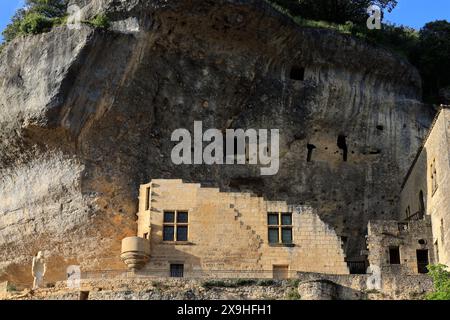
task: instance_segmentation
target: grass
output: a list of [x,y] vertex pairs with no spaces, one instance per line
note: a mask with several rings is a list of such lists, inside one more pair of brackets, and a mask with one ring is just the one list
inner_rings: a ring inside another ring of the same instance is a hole
[[287,300],[300,300],[301,298],[300,294],[298,292],[297,288],[291,288],[286,292],[286,296],[285,296]]

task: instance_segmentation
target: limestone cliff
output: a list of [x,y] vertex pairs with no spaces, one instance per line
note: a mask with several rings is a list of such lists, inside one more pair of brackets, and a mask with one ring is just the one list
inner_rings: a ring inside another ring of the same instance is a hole
[[[250,190],[271,200],[285,200],[293,204],[311,204],[337,234],[347,238],[347,257],[358,257],[363,246],[367,219],[392,218],[401,182],[431,120],[432,112],[420,102],[421,87],[419,74],[411,65],[387,51],[330,30],[301,28],[260,0],[216,0],[72,1],[83,7],[83,19],[104,11],[112,22],[111,31],[95,30],[85,25],[78,30],[60,26],[48,33],[14,40],[0,53],[0,280],[29,281],[31,257],[39,250],[45,250],[48,257],[49,279],[64,276],[64,265],[78,263],[86,269],[111,269],[124,267],[118,258],[120,239],[135,234],[138,186],[155,178],[174,178],[211,185],[227,190]],[[192,128],[194,120],[202,120],[206,128],[279,128],[281,136],[280,173],[273,177],[262,177],[254,166],[175,166],[170,159],[172,130],[179,128]],[[290,79],[291,68],[305,68],[304,82]],[[314,145],[311,162],[307,162],[308,144]],[[348,160],[343,162],[342,143],[348,147]]]

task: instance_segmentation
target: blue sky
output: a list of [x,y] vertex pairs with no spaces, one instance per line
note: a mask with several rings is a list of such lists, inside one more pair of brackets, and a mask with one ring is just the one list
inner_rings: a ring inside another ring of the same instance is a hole
[[385,13],[385,20],[398,24],[404,25],[418,29],[422,28],[427,22],[438,20],[446,20],[450,22],[450,0],[399,0],[397,6],[392,13]]
[[[385,20],[398,24],[409,26],[418,29],[420,29],[426,22],[445,19],[450,21],[450,0],[399,0],[399,4],[395,10],[391,13],[386,13]],[[14,13],[19,7],[23,6],[24,0],[0,0],[0,31],[3,31]]]

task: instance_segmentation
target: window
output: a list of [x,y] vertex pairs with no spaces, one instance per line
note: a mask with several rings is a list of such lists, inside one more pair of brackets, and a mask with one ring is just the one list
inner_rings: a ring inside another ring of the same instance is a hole
[[435,159],[434,159],[431,165],[430,171],[431,173],[431,183],[432,191],[432,195],[433,197],[438,188],[437,178],[436,161]]
[[400,254],[399,247],[393,247],[389,248],[389,255],[390,259],[389,261],[391,265],[399,265],[400,263]]
[[188,211],[164,211],[163,232],[163,241],[177,242],[188,241]]
[[149,238],[149,233],[144,233],[143,238],[148,240]]
[[184,276],[184,265],[182,264],[171,264],[170,267],[170,277],[179,278],[185,277]]
[[406,219],[409,219],[411,216],[411,209],[409,205],[406,209]]
[[293,244],[292,225],[292,213],[272,212],[268,214],[268,238],[270,244]]
[[145,206],[145,210],[148,211],[150,208],[150,202],[151,188],[149,187],[147,187],[146,190]]

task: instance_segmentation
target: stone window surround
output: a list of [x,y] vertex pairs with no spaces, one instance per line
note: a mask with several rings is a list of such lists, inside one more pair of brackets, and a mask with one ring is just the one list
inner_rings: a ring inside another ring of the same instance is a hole
[[[172,210],[167,209],[163,210],[163,224],[162,222],[163,229],[163,233],[162,237],[163,241],[163,244],[168,244],[187,245],[191,245],[192,243],[187,240],[185,241],[178,241],[177,238],[177,230],[178,226],[188,227],[187,228],[187,239],[189,239],[189,222],[190,210]],[[174,228],[174,240],[172,241],[168,241],[164,240],[164,227],[166,227],[167,226],[173,226]],[[173,223],[164,221],[164,214],[167,212],[173,212],[174,214],[174,219]],[[188,219],[186,223],[182,222],[177,222],[178,214],[180,212],[187,213]]]
[[[274,211],[270,211],[268,212],[267,213],[267,220],[268,240],[269,246],[276,247],[293,247],[295,246],[294,242],[293,221],[293,213],[291,212]],[[282,236],[282,232],[283,228],[290,228],[291,232],[291,243],[283,243]],[[273,229],[277,228],[278,230],[278,243],[271,243],[269,237],[269,231],[272,227]],[[269,215],[276,215],[274,214],[278,214],[278,225],[269,225]],[[290,215],[291,217],[291,225],[283,225],[282,219],[282,215]]]

